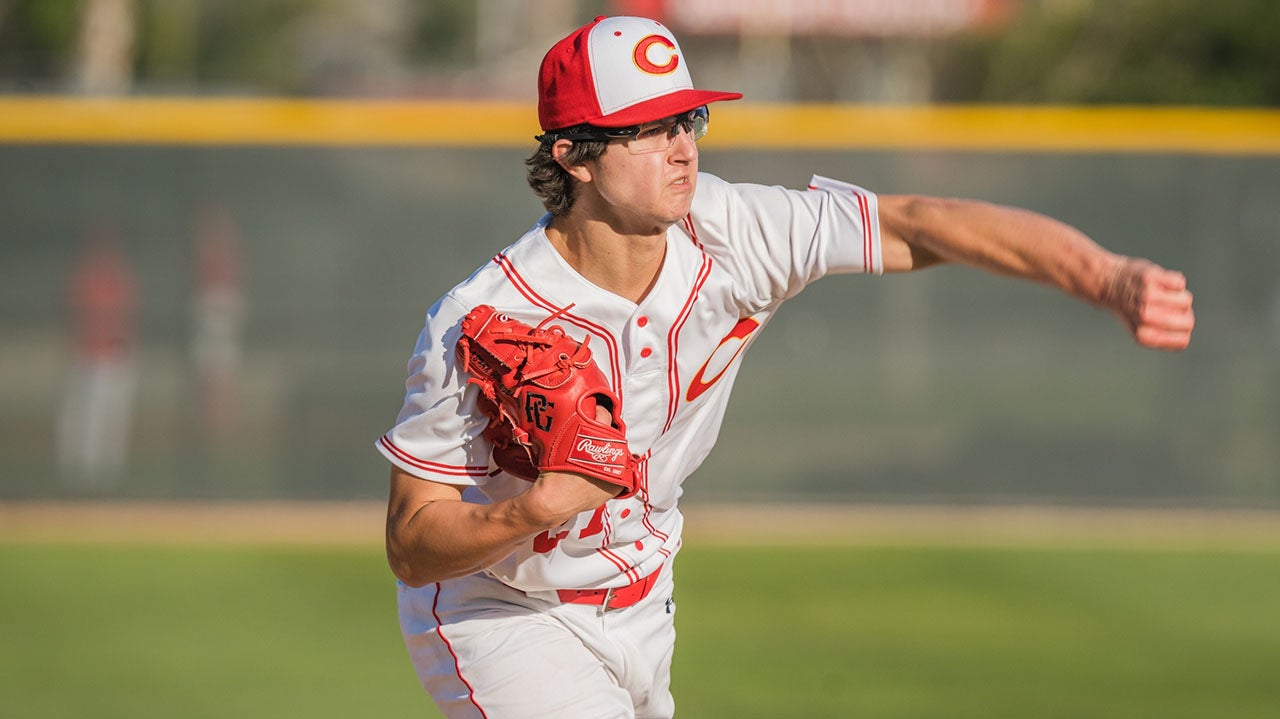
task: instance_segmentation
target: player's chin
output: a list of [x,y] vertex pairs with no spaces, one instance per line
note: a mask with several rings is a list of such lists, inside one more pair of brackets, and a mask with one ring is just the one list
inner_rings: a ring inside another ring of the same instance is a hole
[[659,223],[664,229],[682,221],[689,215],[689,207],[686,206],[683,210],[674,209],[669,211],[665,211],[660,214],[660,219]]
[[682,185],[677,187],[673,185],[673,190],[668,194],[666,200],[663,204],[663,210],[661,214],[672,222],[679,221],[689,214],[692,205],[693,197],[692,185]]

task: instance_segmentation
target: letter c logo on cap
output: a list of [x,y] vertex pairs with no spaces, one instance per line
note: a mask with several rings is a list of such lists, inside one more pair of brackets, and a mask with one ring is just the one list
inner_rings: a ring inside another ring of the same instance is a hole
[[[660,75],[669,74],[675,71],[679,63],[679,57],[675,50],[675,45],[666,37],[657,34],[647,36],[640,40],[634,48],[633,59],[639,69],[649,74]],[[660,45],[671,52],[664,64],[658,65],[651,61],[649,57],[649,51],[655,45]]]

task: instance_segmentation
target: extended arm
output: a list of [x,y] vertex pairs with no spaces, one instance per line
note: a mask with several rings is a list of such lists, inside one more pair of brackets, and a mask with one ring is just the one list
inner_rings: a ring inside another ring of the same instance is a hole
[[1192,298],[1183,275],[1140,258],[1125,257],[1105,250],[1077,229],[1035,212],[980,202],[917,196],[881,196],[878,203],[884,264],[887,272],[905,272],[945,262],[965,264],[999,274],[1039,282],[1059,289],[1072,296],[1115,313],[1140,345],[1154,349],[1179,350],[1187,348],[1194,323]]

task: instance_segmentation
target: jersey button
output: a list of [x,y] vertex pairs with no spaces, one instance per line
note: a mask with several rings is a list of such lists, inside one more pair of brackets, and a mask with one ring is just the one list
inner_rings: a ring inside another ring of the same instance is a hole
[[644,327],[648,324],[648,320],[647,316],[640,316],[637,320],[637,326]]
[[641,349],[640,354],[641,358],[648,358],[652,353],[652,348],[646,347]]

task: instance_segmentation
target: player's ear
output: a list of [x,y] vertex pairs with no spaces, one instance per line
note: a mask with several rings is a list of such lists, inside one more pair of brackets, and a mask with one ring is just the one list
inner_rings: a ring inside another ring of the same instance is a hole
[[573,146],[572,141],[563,139],[558,141],[551,147],[551,153],[554,160],[571,176],[580,182],[588,182],[591,178],[591,173],[589,168],[584,164],[573,165],[568,163],[567,156]]

